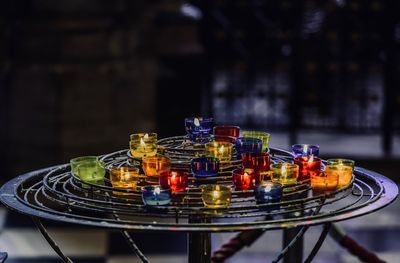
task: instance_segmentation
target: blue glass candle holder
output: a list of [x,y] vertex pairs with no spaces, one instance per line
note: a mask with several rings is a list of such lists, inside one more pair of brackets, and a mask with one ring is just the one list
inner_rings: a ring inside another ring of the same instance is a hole
[[243,153],[261,153],[262,151],[262,140],[257,138],[244,137],[240,137],[236,140],[236,144],[237,158],[240,159]]
[[142,196],[143,203],[148,206],[157,206],[168,205],[171,201],[171,189],[169,188],[163,188],[159,185],[148,185],[141,188]]
[[200,158],[196,158],[192,159],[191,164],[191,168],[192,172],[196,178],[203,178],[212,177],[217,175],[219,170],[219,161],[217,158],[213,157],[198,157]]
[[[257,204],[261,204],[278,203],[281,201],[283,190],[282,185],[278,183],[268,182],[263,182],[263,183],[257,186],[254,190],[255,197],[256,201]],[[279,209],[279,207],[272,207],[275,209]]]
[[295,144],[293,145],[292,146],[292,152],[296,157],[299,156],[309,156],[314,155],[312,156],[318,157],[319,155],[319,147],[318,145],[304,144]]
[[195,143],[204,143],[208,142],[211,136],[211,133],[213,125],[213,118],[191,117],[189,118],[185,118],[185,127],[190,140]]

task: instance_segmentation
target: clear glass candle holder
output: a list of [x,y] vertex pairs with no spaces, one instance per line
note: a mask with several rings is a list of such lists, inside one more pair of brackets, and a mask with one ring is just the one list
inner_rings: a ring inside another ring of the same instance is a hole
[[236,126],[224,125],[219,125],[221,126],[216,126],[213,128],[213,132],[215,136],[215,141],[217,141],[235,143],[236,137],[237,139],[240,135],[240,127]]
[[232,156],[233,148],[233,144],[232,144],[228,142],[210,142],[205,144],[205,151],[207,156],[216,158],[220,160],[222,162],[226,162],[231,160]]
[[311,176],[317,175],[320,173],[322,165],[322,160],[319,158],[312,155],[310,156],[299,156],[295,157],[294,162],[296,164],[299,166],[299,176],[298,180],[300,181],[307,180],[311,178]]
[[262,141],[262,151],[266,152],[269,146],[270,134],[265,132],[257,131],[243,131],[241,136],[243,137],[250,138],[254,138],[261,139]]
[[131,134],[130,137],[130,149],[131,155],[135,158],[142,159],[140,158],[151,156],[155,156],[157,153],[157,134],[155,133],[137,133],[135,134]]
[[198,157],[200,158],[195,158],[191,160],[191,170],[195,177],[199,178],[203,178],[212,177],[217,175],[219,170],[219,161],[217,158],[213,157]]
[[262,140],[257,138],[253,138],[239,137],[236,141],[236,150],[238,155],[238,159],[241,159],[242,154],[250,152],[251,153],[261,153],[262,151]]
[[152,183],[158,183],[160,175],[161,176],[170,174],[171,164],[170,158],[163,156],[153,156],[151,157],[143,157],[142,162],[142,167],[144,172],[146,176],[146,181]]
[[245,169],[236,169],[232,171],[232,181],[235,187],[235,189],[240,191],[253,189],[255,184],[254,172],[253,170]]
[[188,117],[190,118],[185,118],[185,125],[186,131],[190,140],[195,143],[203,143],[208,142],[210,137],[211,137],[211,132],[212,128],[213,118],[193,117]]
[[[125,166],[123,167],[111,167],[110,172],[110,180],[113,187],[115,188],[127,190],[136,190],[137,185],[139,178],[139,169],[135,167],[129,167]],[[113,191],[113,193],[119,195],[123,195],[128,194],[128,193],[117,191]]]
[[172,168],[170,173],[161,175],[160,178],[160,185],[164,188],[171,188],[172,192],[185,192],[188,185],[188,181],[189,173],[186,169],[180,169]]
[[265,177],[268,176],[268,172],[270,168],[270,156],[268,153],[262,152],[260,153],[243,153],[242,156],[242,164],[243,168],[248,169],[253,169],[255,174],[256,183],[259,183],[264,180]]
[[271,174],[271,178],[272,182],[279,183],[283,185],[288,185],[295,184],[299,175],[299,166],[295,164],[287,163],[279,163],[275,164],[271,164],[270,166]]
[[339,179],[339,174],[330,170],[329,165],[325,168],[328,168],[328,169],[328,173],[327,171],[319,173],[317,176],[312,176],[311,179],[311,186],[313,191],[313,195],[326,194],[336,191],[338,187]]
[[345,159],[328,159],[327,161],[327,165],[325,169],[326,173],[337,173],[339,177],[338,187],[341,188],[348,186],[351,182],[353,174],[355,162],[353,160]]
[[71,169],[74,175],[78,177],[82,181],[93,184],[104,184],[105,168],[105,164],[101,161],[95,156],[84,156],[82,157],[78,157],[70,160]]
[[308,156],[312,155],[316,157],[319,157],[319,147],[318,145],[304,144],[295,144],[293,145],[292,146],[292,151],[295,156]]
[[141,188],[142,196],[143,203],[148,206],[157,206],[168,205],[171,201],[171,189],[169,188],[166,189],[161,187],[160,185],[149,185]]
[[231,191],[230,187],[221,185],[213,184],[206,184],[208,185],[203,185],[200,187],[202,191],[202,200],[205,206],[209,208],[217,209],[224,208],[228,208],[230,204],[231,200]]
[[[258,204],[278,203],[281,201],[282,197],[283,189],[281,184],[272,182],[263,182],[263,183],[259,185],[254,189],[254,193],[257,205]],[[273,208],[277,208],[279,207],[275,207]]]

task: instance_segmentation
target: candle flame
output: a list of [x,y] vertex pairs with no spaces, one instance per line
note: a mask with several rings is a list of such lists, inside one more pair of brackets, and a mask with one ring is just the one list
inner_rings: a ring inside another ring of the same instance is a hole
[[213,193],[213,197],[215,198],[219,198],[220,196],[220,195],[219,191],[214,190]]
[[123,178],[125,181],[129,180],[130,178],[130,174],[128,173],[124,173]]
[[194,122],[193,120],[195,126],[199,127],[200,125],[200,120],[198,118],[194,118]]
[[171,172],[171,180],[174,181],[177,176],[177,172]]
[[244,174],[244,177],[248,177],[249,175],[246,171]]
[[219,149],[219,153],[222,154],[223,154],[224,150],[224,145],[222,145]]
[[159,195],[161,191],[160,187],[155,187],[154,191],[154,195]]
[[304,144],[303,151],[304,155],[307,155],[308,149],[308,144],[306,144],[305,146]]
[[311,155],[308,161],[308,164],[311,164],[314,160],[314,159],[313,155]]
[[140,138],[140,145],[143,147],[147,146],[146,145],[143,138]]
[[149,137],[148,133],[146,133],[143,138],[146,139],[150,138]]
[[282,165],[281,172],[282,176],[285,177],[286,177],[287,173],[287,169],[286,165]]
[[264,189],[265,192],[270,192],[272,188],[270,184],[266,185],[265,189],[264,187],[265,191]]

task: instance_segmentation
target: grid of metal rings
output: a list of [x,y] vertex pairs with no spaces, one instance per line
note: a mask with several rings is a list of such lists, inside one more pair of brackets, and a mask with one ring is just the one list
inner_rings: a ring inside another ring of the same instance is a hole
[[[172,202],[166,206],[145,206],[141,199],[140,187],[146,184],[144,174],[140,179],[137,190],[115,190],[106,176],[104,185],[94,185],[82,182],[70,172],[70,165],[61,165],[25,175],[11,181],[3,187],[2,201],[13,208],[30,215],[53,220],[119,229],[185,231],[208,231],[212,232],[235,231],[250,229],[277,229],[303,225],[309,225],[341,220],[371,212],[388,204],[397,196],[398,190],[393,182],[378,174],[356,167],[351,184],[347,187],[328,194],[313,195],[309,182],[305,181],[293,185],[285,186],[283,198],[280,203],[266,204],[256,204],[252,191],[236,191],[233,187],[231,205],[226,209],[211,209],[203,206],[199,185],[204,182],[193,177],[189,177],[189,186],[185,192],[173,193]],[[191,158],[202,155],[205,146],[191,144],[183,135],[159,140],[160,152],[172,159],[172,166],[188,167]],[[106,164],[107,171],[111,166],[139,166],[141,161],[133,159],[128,150],[123,150],[100,157]],[[241,165],[241,161],[233,158],[233,161],[223,163],[219,175],[211,179],[213,183],[231,185],[231,171]],[[290,162],[294,159],[291,153],[270,147],[271,163]],[[115,191],[121,191],[125,195],[115,194]]]

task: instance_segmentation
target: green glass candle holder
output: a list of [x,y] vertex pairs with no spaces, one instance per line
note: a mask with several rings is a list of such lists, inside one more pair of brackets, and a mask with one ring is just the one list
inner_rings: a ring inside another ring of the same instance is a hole
[[101,161],[95,156],[84,156],[82,157],[78,157],[71,160],[70,162],[72,173],[81,180],[88,183],[95,184],[104,184],[105,168],[105,163]]
[[270,134],[265,132],[257,131],[243,131],[242,133],[242,137],[253,138],[261,139],[262,141],[262,151],[265,152],[266,152],[269,146]]

